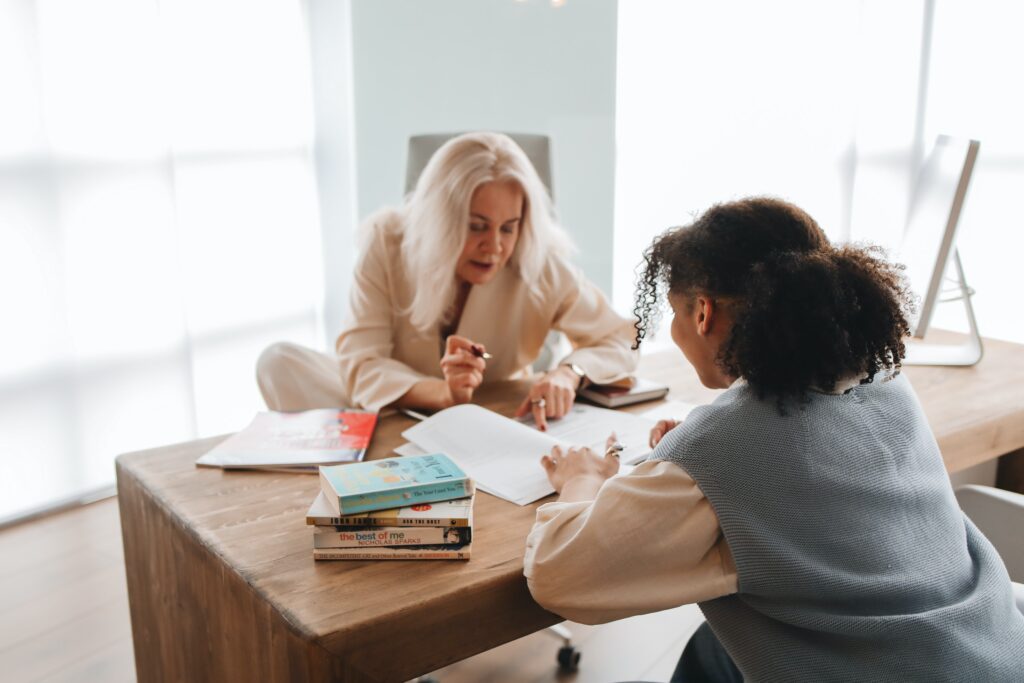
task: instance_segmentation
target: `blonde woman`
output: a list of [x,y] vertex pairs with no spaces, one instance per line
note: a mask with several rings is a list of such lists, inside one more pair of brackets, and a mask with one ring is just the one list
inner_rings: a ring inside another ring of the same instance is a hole
[[611,382],[629,375],[636,365],[632,323],[614,313],[601,292],[565,259],[572,245],[555,220],[546,189],[523,151],[507,136],[493,133],[471,133],[451,139],[434,154],[402,208],[382,210],[369,218],[363,229],[363,243],[351,290],[349,316],[333,357],[287,343],[272,345],[260,358],[257,380],[270,409],[297,410],[319,407],[352,406],[376,411],[386,406],[438,409],[469,402],[482,382],[527,377],[550,329],[564,331],[574,348],[554,369],[537,377],[518,414],[532,413],[539,427],[545,429],[547,419],[562,417],[570,410],[582,381]]

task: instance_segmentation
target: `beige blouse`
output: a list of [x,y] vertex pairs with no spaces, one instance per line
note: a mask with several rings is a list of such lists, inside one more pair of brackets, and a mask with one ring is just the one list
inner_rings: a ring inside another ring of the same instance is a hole
[[578,623],[596,624],[736,593],[738,584],[735,565],[712,507],[689,474],[672,462],[654,461],[639,464],[632,473],[607,480],[593,501],[547,503],[538,509],[535,525],[528,537],[524,562],[524,572],[533,598],[546,609]]
[[[513,267],[504,267],[490,283],[471,287],[456,333],[484,345],[493,358],[488,361],[483,382],[527,376],[530,364],[538,357],[549,330],[564,331],[575,349],[561,362],[578,364],[592,381],[603,383],[625,378],[634,371],[639,356],[631,348],[634,330],[632,323],[614,313],[600,290],[582,276],[581,271],[559,258],[550,258],[533,293]],[[442,378],[440,327],[424,333],[413,327],[407,313],[416,286],[406,276],[401,257],[401,215],[396,211],[376,215],[368,244],[358,262],[351,294],[349,319],[336,344],[342,381],[354,405],[376,411],[403,396],[416,383],[427,378]]]

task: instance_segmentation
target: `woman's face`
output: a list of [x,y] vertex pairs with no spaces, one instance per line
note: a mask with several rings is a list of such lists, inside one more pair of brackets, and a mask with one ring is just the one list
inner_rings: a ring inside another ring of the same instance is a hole
[[456,276],[460,281],[476,285],[482,285],[492,280],[498,271],[504,267],[514,250],[520,231],[524,202],[523,190],[514,181],[496,181],[482,184],[474,191],[470,204],[468,220],[468,234],[456,267]]
[[731,322],[727,309],[710,298],[699,295],[689,297],[669,292],[668,299],[673,311],[673,318],[671,326],[671,335],[674,342],[694,368],[704,386],[715,389],[729,387],[734,378],[727,376],[717,361],[719,351],[730,330]]

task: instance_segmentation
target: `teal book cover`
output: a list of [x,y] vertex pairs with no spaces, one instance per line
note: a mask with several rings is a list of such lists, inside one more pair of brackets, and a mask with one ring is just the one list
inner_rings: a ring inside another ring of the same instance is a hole
[[417,456],[385,459],[345,465],[320,467],[321,487],[331,507],[339,514],[347,514],[441,501],[470,496],[473,492],[473,481],[447,456],[441,453]]

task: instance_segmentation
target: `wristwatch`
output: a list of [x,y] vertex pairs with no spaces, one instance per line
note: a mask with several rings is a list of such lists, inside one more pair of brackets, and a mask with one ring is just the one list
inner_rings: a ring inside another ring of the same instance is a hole
[[578,388],[582,388],[586,382],[586,377],[585,372],[580,366],[575,363],[564,363],[563,366],[569,368],[572,372],[578,376],[580,380]]

